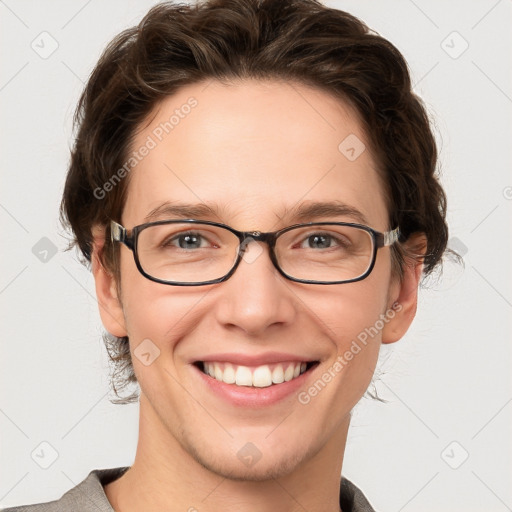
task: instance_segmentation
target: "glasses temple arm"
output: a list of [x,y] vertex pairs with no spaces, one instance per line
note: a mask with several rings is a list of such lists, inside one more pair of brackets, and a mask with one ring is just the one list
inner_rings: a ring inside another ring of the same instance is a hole
[[396,228],[390,231],[381,234],[383,235],[382,242],[382,246],[390,246],[392,245],[400,239],[401,233],[399,227]]
[[111,241],[113,242],[115,241],[123,243],[126,241],[126,229],[121,225],[114,221],[110,221]]

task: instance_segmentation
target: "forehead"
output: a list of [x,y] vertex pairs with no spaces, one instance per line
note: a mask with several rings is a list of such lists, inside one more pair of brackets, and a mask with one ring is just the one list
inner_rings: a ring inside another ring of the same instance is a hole
[[274,82],[246,81],[228,84],[211,81],[187,86],[158,104],[133,139],[131,150],[137,161],[130,172],[128,190],[123,219],[128,227],[145,221],[165,204],[205,204],[212,208],[211,218],[241,229],[270,229],[283,220],[290,221],[302,204],[337,202],[361,213],[376,229],[387,229],[387,214],[382,184],[357,115],[348,105],[319,90],[297,84]]

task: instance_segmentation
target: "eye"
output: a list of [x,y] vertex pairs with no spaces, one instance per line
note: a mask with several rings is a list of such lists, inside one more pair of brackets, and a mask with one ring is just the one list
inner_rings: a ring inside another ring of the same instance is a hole
[[[323,232],[319,232],[308,235],[303,241],[300,248],[325,249],[337,246],[340,247],[347,247],[350,245],[350,241],[343,237],[338,234],[334,235],[333,233]],[[307,244],[306,247],[302,244]]]
[[186,232],[166,238],[161,244],[161,248],[174,247],[178,247],[187,250],[208,247],[209,243],[207,239],[201,234],[197,232]]

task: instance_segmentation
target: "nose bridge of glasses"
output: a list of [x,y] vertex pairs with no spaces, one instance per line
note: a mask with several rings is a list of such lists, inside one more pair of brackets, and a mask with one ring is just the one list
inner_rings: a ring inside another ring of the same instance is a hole
[[242,238],[240,245],[240,250],[244,252],[247,248],[250,242],[254,241],[261,242],[268,245],[270,250],[272,248],[275,237],[274,233],[269,232],[253,231],[241,232]]

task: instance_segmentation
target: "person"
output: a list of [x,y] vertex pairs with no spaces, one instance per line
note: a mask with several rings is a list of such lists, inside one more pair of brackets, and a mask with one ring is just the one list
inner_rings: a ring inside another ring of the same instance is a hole
[[[140,401],[139,440],[132,466],[92,470],[85,480],[55,501],[6,509],[11,511],[112,510],[127,512],[146,510],[220,511],[306,510],[310,512],[374,510],[361,490],[343,476],[343,459],[352,410],[371,384],[381,345],[401,340],[415,316],[419,282],[441,264],[447,246],[446,199],[437,174],[437,148],[425,108],[413,91],[407,65],[400,51],[354,16],[312,0],[211,0],[189,5],[168,3],[155,5],[137,26],[120,33],[105,49],[80,98],[75,119],[77,128],[61,206],[63,221],[73,231],[74,243],[92,269],[108,350],[116,369],[111,382],[121,403]],[[119,393],[135,383],[141,390],[123,399]]]

